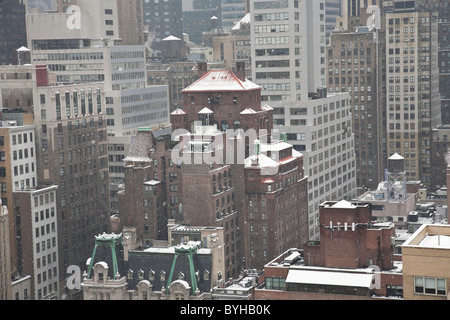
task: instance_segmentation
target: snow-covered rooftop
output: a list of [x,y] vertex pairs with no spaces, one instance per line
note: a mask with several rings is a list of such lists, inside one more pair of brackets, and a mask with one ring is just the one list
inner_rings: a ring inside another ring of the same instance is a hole
[[251,22],[251,20],[250,13],[247,13],[240,21],[233,26],[232,30],[240,30],[242,24],[247,24]]
[[389,157],[389,160],[404,160],[404,158],[400,155],[398,153],[394,153],[393,155]]
[[342,208],[353,209],[357,207],[351,203],[350,202],[345,200],[341,200],[332,206],[334,208]]
[[304,270],[290,270],[286,279],[286,283],[299,283],[321,285],[329,285],[338,286],[355,287],[372,288],[373,284],[374,274],[368,273],[344,272],[326,271]]
[[190,92],[199,92],[211,91],[215,92],[226,91],[245,91],[250,90],[261,89],[262,88],[249,80],[242,80],[237,77],[231,70],[225,69],[217,70],[211,70],[198,80],[183,90],[182,91],[183,93]]
[[420,247],[445,248],[450,250],[450,236],[442,235],[426,235],[418,245]]
[[263,154],[258,154],[260,155],[252,155],[245,159],[244,164],[245,164],[245,168],[249,168],[253,167],[262,169],[265,168],[275,168],[279,166],[278,162],[268,157]]
[[240,113],[241,115],[248,114],[254,114],[257,112],[251,108],[247,108]]
[[179,108],[178,108],[172,112],[171,115],[182,115],[186,114],[186,112]]
[[204,108],[200,111],[199,110],[198,114],[212,114],[213,112],[212,110],[206,107]]
[[161,40],[164,41],[169,41],[178,40],[182,40],[172,35],[169,36]]

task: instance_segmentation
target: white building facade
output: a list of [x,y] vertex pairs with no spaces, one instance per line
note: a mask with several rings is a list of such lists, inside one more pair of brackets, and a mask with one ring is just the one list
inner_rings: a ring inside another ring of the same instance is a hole
[[263,88],[262,96],[265,101],[296,101],[307,100],[310,93],[315,93],[318,88],[326,87],[325,62],[325,6],[324,1],[310,0],[296,1],[250,0],[252,52],[252,80]]
[[356,197],[356,163],[354,147],[354,136],[352,132],[352,116],[348,93],[339,93],[320,99],[315,99],[298,102],[281,102],[273,105],[274,109],[274,121],[286,124],[275,126],[281,132],[285,132],[289,143],[293,145],[295,149],[304,155],[304,161],[305,175],[308,175],[308,198],[309,236],[310,240],[319,240],[319,228],[316,224],[319,217],[319,205],[326,201],[333,201],[345,199],[350,200]]
[[56,194],[57,185],[29,191],[32,214],[32,232],[34,248],[33,250],[34,282],[34,298],[40,300],[59,299],[59,287],[58,238],[57,229]]

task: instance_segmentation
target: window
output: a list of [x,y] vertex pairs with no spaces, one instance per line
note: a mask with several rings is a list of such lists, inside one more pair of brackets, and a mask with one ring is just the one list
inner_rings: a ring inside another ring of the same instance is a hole
[[414,280],[414,292],[420,294],[442,295],[446,295],[446,280],[444,279],[435,278],[427,277],[415,277]]

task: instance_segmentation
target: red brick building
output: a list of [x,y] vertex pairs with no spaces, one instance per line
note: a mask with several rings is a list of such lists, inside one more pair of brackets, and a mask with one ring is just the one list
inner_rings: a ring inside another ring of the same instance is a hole
[[371,221],[372,216],[371,205],[366,203],[353,203],[343,200],[339,202],[327,202],[321,205],[319,217],[320,233],[320,242],[309,242],[304,246],[306,259],[305,264],[313,266],[321,266],[331,268],[358,268],[367,267],[371,265],[376,265],[382,270],[391,269],[393,266],[393,252],[392,240],[395,235],[395,230],[394,225],[390,223],[384,224],[373,224]]
[[[183,109],[178,109],[171,113],[172,134],[143,129],[139,131],[125,161],[125,186],[119,195],[119,230],[124,226],[137,226],[137,236],[144,246],[148,246],[156,239],[165,239],[167,219],[175,219],[177,224],[218,227],[224,228],[226,279],[238,276],[241,270],[249,267],[262,269],[265,263],[291,246],[299,247],[307,238],[307,182],[303,170],[303,155],[297,152],[279,136],[273,132],[272,108],[261,104],[261,88],[245,78],[243,66],[238,63],[235,74],[232,70],[213,70],[207,73],[205,65],[199,64],[199,80],[182,91],[184,104]],[[258,148],[253,148],[255,140]]]

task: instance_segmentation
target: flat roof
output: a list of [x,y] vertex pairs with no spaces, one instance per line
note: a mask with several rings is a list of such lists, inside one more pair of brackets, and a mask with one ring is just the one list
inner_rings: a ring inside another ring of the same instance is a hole
[[450,249],[450,236],[442,235],[426,235],[420,242],[418,245],[420,247],[431,247],[435,248],[437,247]]
[[368,273],[343,272],[327,271],[302,270],[290,270],[286,279],[286,283],[312,284],[317,285],[327,285],[338,286],[355,287],[372,288],[373,286],[374,274]]

